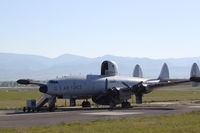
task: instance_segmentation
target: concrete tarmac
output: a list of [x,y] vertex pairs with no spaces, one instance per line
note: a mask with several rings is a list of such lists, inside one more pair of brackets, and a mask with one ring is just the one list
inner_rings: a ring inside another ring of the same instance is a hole
[[28,113],[24,113],[21,111],[0,111],[0,128],[15,128],[22,127],[39,126],[52,125],[57,124],[63,122],[69,123],[81,121],[85,121],[104,120],[108,119],[129,118],[141,117],[150,116],[156,116],[166,114],[173,114],[189,112],[196,110],[200,110],[200,106],[199,104],[189,103],[176,103],[178,102],[170,103],[168,102],[166,103],[144,104],[138,107],[136,107],[129,109],[123,109],[117,108],[113,110],[112,111],[107,108],[98,108],[83,109],[78,107],[76,108],[58,108],[58,110],[54,112],[48,112]]

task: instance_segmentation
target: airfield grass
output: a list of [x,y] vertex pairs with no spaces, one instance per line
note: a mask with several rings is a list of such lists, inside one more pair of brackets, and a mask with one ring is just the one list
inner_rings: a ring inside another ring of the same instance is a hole
[[[35,99],[38,101],[43,95],[42,93],[38,92],[38,88],[0,88],[0,109],[22,109],[26,104],[26,100],[29,99]],[[144,103],[155,102],[161,102],[180,101],[185,101],[196,100],[200,100],[200,87],[192,87],[194,88],[188,87],[188,89],[178,90],[170,90],[168,86],[168,88],[160,90],[155,90],[151,93],[147,94],[144,95],[143,100]],[[63,99],[57,99],[57,101],[56,105],[59,106],[65,106],[65,100]],[[132,97],[134,98],[130,99],[131,104],[132,102],[135,103],[135,96]],[[77,105],[81,105],[82,101],[83,100],[77,100]],[[68,106],[69,104],[69,100],[66,100],[66,105]],[[176,86],[174,87],[170,87],[173,88],[181,88],[181,86]],[[93,103],[92,103],[93,105],[95,104]]]
[[151,93],[144,95],[143,100],[143,102],[149,103],[150,102],[162,102],[179,101],[185,101],[196,100],[200,100],[200,91],[198,90],[180,90],[182,91],[178,90],[156,90]]
[[0,109],[22,109],[26,104],[26,100],[29,99],[34,99],[39,100],[39,98],[43,95],[39,93],[34,93],[32,94],[0,94]]
[[131,118],[127,118],[111,120],[100,120],[89,122],[76,122],[69,124],[62,122],[60,124],[54,125],[44,126],[34,127],[18,128],[14,128],[0,129],[0,133],[47,133],[45,132],[52,133],[134,133],[187,133],[198,133],[200,130],[200,111],[193,111],[193,112],[181,114],[165,115],[157,116],[153,117]]

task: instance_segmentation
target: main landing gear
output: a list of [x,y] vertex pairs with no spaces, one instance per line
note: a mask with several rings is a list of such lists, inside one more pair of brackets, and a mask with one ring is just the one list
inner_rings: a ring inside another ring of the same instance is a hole
[[87,100],[82,102],[82,106],[83,108],[90,107],[91,107],[91,105],[89,101]]
[[122,102],[121,107],[124,108],[131,108],[131,106],[130,102],[126,101],[124,102]]

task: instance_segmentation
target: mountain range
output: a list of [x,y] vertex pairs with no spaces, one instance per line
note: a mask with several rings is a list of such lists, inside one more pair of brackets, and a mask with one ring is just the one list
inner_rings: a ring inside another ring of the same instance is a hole
[[159,59],[142,58],[132,57],[122,57],[110,55],[105,55],[101,57],[94,58],[90,58],[76,55],[66,54],[59,56],[55,58],[50,58],[41,56],[33,55],[20,54],[6,53],[0,53],[0,81],[14,81],[21,78],[29,78],[33,79],[44,80],[70,75],[75,75],[96,74],[100,74],[100,70],[101,64],[104,60],[111,60],[115,61],[118,65],[119,69],[119,75],[132,76],[133,69],[136,64],[140,64],[143,70],[144,77],[151,78],[157,78],[160,72],[161,67],[164,62],[168,64],[170,71],[171,77],[176,78],[188,78],[190,74],[191,65],[195,62],[200,63],[200,57],[181,58]]

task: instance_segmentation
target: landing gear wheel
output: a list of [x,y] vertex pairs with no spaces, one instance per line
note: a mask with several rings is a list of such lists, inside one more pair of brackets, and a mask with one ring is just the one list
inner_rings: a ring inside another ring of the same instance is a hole
[[31,108],[29,106],[27,110],[28,110],[29,113],[31,110]]
[[110,109],[112,112],[113,108],[115,108],[116,106],[117,105],[113,102],[110,102],[109,107],[110,105]]
[[82,104],[83,109],[84,108],[88,107],[92,107],[91,106],[90,102],[86,101],[83,101]]
[[41,110],[37,109],[35,110],[38,112]]
[[130,108],[131,106],[130,102],[122,102],[122,108]]
[[84,100],[82,103],[82,107],[84,108],[86,106],[86,102]]
[[86,101],[86,107],[91,107],[91,106],[90,102]]
[[26,112],[26,107],[24,107],[23,110],[23,112]]
[[131,108],[131,103],[129,102],[127,102],[127,108]]
[[54,112],[55,111],[55,107],[49,107],[49,112]]

